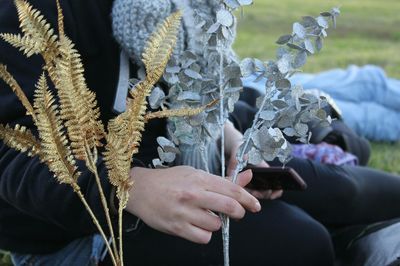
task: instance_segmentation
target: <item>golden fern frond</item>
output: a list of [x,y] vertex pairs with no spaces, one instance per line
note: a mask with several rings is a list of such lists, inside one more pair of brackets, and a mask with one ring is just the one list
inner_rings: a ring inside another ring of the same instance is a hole
[[77,170],[76,163],[73,156],[67,139],[65,135],[64,130],[54,98],[48,87],[45,75],[42,74],[37,84],[35,94],[34,106],[37,118],[36,125],[38,129],[41,142],[41,153],[44,161],[60,183],[75,184],[80,174]]
[[41,151],[40,142],[36,138],[31,132],[30,130],[23,126],[17,125],[13,129],[8,125],[4,126],[0,124],[0,139],[9,147],[21,152],[26,153],[31,157],[38,155],[40,156]]
[[[127,192],[132,185],[129,178],[129,174],[131,167],[131,162],[132,158],[130,155],[129,147],[124,143],[122,139],[117,137],[114,135],[107,135],[107,141],[106,150],[104,153],[105,164],[108,170],[108,174],[109,178],[111,184],[118,188],[116,194],[120,201],[123,199],[124,192]],[[127,202],[120,202],[125,208]]]
[[127,110],[109,122],[106,149],[104,156],[109,175],[110,182],[117,187],[117,197],[121,200],[124,191],[129,188],[129,173],[131,166],[132,154],[137,153],[142,134],[141,133],[144,129],[144,115],[146,111],[146,98],[151,88],[147,88],[143,82],[138,84],[135,91],[142,93],[136,93],[136,98],[128,100]]
[[151,112],[146,114],[145,117],[145,122],[147,122],[150,120],[158,118],[177,117],[188,117],[198,115],[206,110],[206,109],[211,107],[215,105],[220,100],[216,99],[208,104],[207,105],[196,108],[186,108],[176,109],[164,110],[156,112]]
[[18,83],[11,74],[7,71],[7,67],[5,65],[1,64],[0,65],[0,78],[3,79],[6,84],[11,88],[23,105],[27,111],[27,114],[32,116],[35,121],[36,119],[34,110],[28,99],[22,89]]
[[81,160],[87,160],[87,150],[85,147],[86,143],[90,149],[102,145],[100,141],[105,134],[103,126],[100,120],[100,112],[97,106],[96,96],[87,88],[85,80],[83,76],[83,66],[78,53],[73,47],[73,43],[65,36],[59,40],[59,55],[52,66],[49,70],[49,74],[57,90],[60,101],[61,113],[61,118],[65,121],[65,125],[67,129],[69,138],[74,155]]
[[22,52],[28,57],[32,56],[32,55],[41,53],[43,48],[40,44],[40,43],[30,37],[26,36],[22,36],[19,34],[15,34],[3,33],[5,34],[0,34],[0,37],[5,41]]
[[59,36],[61,36],[61,37],[65,35],[64,24],[64,18],[63,13],[59,0],[56,0],[58,20],[58,26]]
[[182,15],[182,14],[179,10],[168,17],[162,25],[158,27],[155,33],[153,33],[147,43],[146,47],[142,56],[146,69],[147,75],[157,80],[162,76],[165,67],[169,60],[176,43]]
[[167,18],[167,19],[150,38],[143,54],[143,61],[146,67],[147,75],[145,80],[137,84],[130,94],[132,98],[127,100],[127,107],[126,111],[110,121],[108,125],[108,130],[106,150],[104,156],[109,175],[110,182],[117,187],[117,195],[120,201],[120,206],[125,207],[128,200],[127,193],[132,185],[129,174],[132,157],[138,150],[145,124],[145,115],[147,108],[147,97],[149,96],[154,85],[162,75],[172,53],[176,43],[178,30],[180,25],[181,13],[177,12]]
[[36,48],[37,46],[42,51],[47,51],[47,53],[55,53],[57,46],[57,37],[54,32],[50,25],[44,18],[39,11],[33,8],[27,1],[23,0],[15,0],[15,4],[17,8],[18,15],[20,23],[20,27],[23,33],[28,37],[37,42]]

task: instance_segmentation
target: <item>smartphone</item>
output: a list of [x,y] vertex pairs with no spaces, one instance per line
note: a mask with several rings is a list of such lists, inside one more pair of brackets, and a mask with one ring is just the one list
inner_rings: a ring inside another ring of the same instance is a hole
[[244,170],[251,169],[253,173],[253,177],[252,180],[246,187],[250,189],[261,190],[297,190],[299,191],[307,189],[307,184],[293,168],[287,167],[262,167],[248,166]]

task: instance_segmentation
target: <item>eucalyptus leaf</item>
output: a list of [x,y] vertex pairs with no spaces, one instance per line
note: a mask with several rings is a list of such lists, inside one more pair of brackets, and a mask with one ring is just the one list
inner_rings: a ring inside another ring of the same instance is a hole
[[210,27],[207,31],[208,34],[211,34],[217,32],[221,25],[221,24],[217,22],[212,25]]
[[151,108],[154,109],[158,109],[165,98],[165,93],[159,87],[155,87],[152,91],[149,97],[149,103]]
[[291,88],[291,82],[287,79],[282,79],[278,80],[275,84],[276,88],[280,90],[288,89]]
[[280,37],[276,42],[277,44],[282,45],[283,45],[287,43],[292,39],[292,35],[284,35]]
[[270,121],[274,119],[275,117],[275,112],[273,111],[264,111],[260,113],[260,118],[264,120]]
[[226,27],[230,27],[233,25],[234,19],[233,15],[228,11],[224,9],[220,9],[221,10],[217,11],[217,15],[216,13],[217,18],[217,22],[222,25]]
[[304,39],[306,37],[306,33],[307,33],[305,28],[304,27],[304,26],[297,22],[293,24],[293,33],[297,35],[299,38]]
[[318,16],[317,19],[317,21],[319,25],[320,26],[325,29],[327,29],[329,26],[328,21],[322,16]]
[[307,53],[304,51],[298,53],[297,54],[294,60],[293,65],[294,68],[299,68],[306,64],[307,58]]
[[253,4],[253,0],[237,0],[241,6],[245,6]]
[[259,150],[255,148],[252,148],[248,154],[248,163],[254,165],[258,165],[263,162],[263,157]]

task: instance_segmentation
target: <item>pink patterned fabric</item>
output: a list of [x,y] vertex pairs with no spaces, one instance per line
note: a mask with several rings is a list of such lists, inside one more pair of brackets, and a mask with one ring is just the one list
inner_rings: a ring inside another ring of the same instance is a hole
[[300,158],[308,159],[322,163],[326,164],[341,165],[358,165],[358,158],[352,154],[344,151],[338,146],[329,144],[324,142],[317,144],[292,144],[292,156]]

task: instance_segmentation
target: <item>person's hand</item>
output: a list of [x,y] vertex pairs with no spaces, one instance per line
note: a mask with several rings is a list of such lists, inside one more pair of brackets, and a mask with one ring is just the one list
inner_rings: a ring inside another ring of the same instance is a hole
[[[238,162],[237,163],[236,155],[241,144],[242,144],[243,136],[239,131],[235,129],[232,123],[228,121],[225,126],[225,142],[226,154],[228,155],[229,159],[227,167],[227,175],[232,176],[236,167]],[[281,197],[284,192],[281,190],[274,191],[270,190],[263,191],[247,189],[252,195],[259,199],[269,199],[273,200]],[[268,167],[270,166],[264,161],[256,166],[260,167]]]
[[242,188],[249,183],[252,177],[251,170],[241,173],[236,184],[217,176],[186,166],[178,166],[166,169],[149,169],[136,167],[131,170],[131,177],[134,184],[130,192],[130,198],[126,210],[140,218],[148,225],[157,230],[184,238],[191,241],[204,244],[209,242],[213,232],[219,230],[221,226],[220,218],[212,212],[223,213],[234,219],[241,219],[245,214],[245,210],[256,212],[260,211],[261,207],[257,199]]

